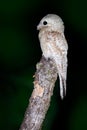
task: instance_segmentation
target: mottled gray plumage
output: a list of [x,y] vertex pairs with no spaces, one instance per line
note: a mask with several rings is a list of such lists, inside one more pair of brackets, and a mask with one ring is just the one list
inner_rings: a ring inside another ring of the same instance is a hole
[[39,29],[39,38],[42,51],[44,57],[47,58],[52,58],[54,61],[56,65],[60,81],[60,94],[62,99],[66,93],[66,85],[67,69],[67,55],[68,45],[64,35],[64,25],[62,19],[58,16],[54,14],[49,14],[47,15],[41,19],[41,20],[38,26],[37,27],[38,31]]

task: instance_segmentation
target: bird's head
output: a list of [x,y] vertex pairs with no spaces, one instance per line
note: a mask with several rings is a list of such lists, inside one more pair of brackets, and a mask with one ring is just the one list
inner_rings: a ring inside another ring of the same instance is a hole
[[37,30],[48,29],[49,30],[61,32],[64,32],[64,27],[62,19],[57,15],[53,14],[49,14],[47,15],[41,19],[41,20],[37,27]]

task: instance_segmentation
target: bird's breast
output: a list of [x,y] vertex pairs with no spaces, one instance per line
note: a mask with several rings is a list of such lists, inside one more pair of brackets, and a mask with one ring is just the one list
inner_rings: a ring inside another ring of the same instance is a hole
[[39,37],[42,53],[43,51],[43,54],[46,58],[50,58],[52,55],[52,51],[50,47],[53,40],[52,36],[50,35],[46,32],[41,32],[40,34],[39,32]]

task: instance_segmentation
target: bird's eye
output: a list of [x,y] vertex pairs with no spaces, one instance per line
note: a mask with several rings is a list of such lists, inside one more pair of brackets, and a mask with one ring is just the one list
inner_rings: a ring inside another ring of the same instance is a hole
[[43,24],[46,25],[47,25],[47,21],[44,21]]

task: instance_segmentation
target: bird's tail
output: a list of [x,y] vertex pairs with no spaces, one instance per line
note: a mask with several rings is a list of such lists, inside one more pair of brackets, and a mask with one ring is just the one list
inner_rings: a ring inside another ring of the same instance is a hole
[[60,94],[62,100],[66,94],[66,81],[59,73],[60,86]]

